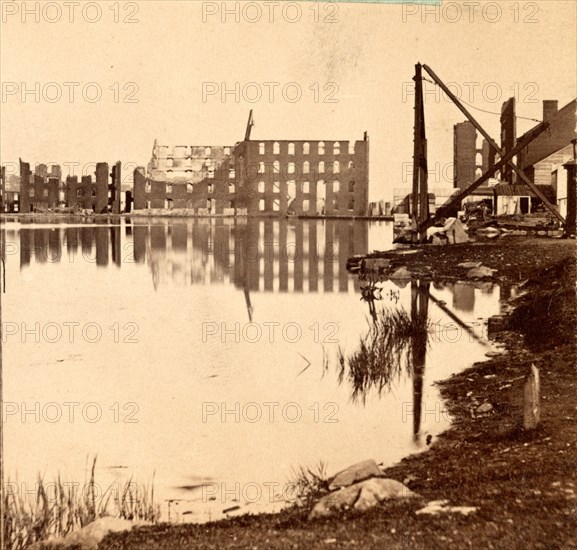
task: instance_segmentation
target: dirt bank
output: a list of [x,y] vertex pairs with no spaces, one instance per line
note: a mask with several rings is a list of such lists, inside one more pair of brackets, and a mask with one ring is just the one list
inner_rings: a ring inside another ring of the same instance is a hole
[[[509,353],[476,365],[441,384],[441,392],[454,419],[453,427],[439,438],[428,452],[407,458],[387,471],[388,476],[406,483],[423,498],[413,502],[384,504],[363,515],[344,514],[335,518],[308,522],[305,509],[272,516],[244,517],[206,525],[161,525],[106,537],[99,549],[271,548],[480,549],[557,549],[577,548],[577,399],[576,340],[577,312],[575,296],[576,266],[575,241],[510,240],[464,246],[425,248],[420,253],[404,256],[402,263],[415,273],[444,278],[463,278],[463,270],[455,265],[464,261],[478,261],[496,270],[495,279],[510,282],[529,281],[523,286],[528,292],[514,302],[510,330],[499,335]],[[522,382],[532,363],[540,369],[542,390],[542,425],[530,434],[520,429]],[[469,515],[453,514],[434,516],[414,514],[426,501],[446,499],[453,505],[475,506],[479,510]],[[473,411],[486,402],[493,407],[488,413],[478,415]]]

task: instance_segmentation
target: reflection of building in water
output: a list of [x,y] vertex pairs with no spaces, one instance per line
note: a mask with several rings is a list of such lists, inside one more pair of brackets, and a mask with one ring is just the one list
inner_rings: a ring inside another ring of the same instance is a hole
[[39,263],[53,263],[83,261],[102,267],[108,266],[110,260],[120,267],[121,263],[121,227],[102,224],[102,225],[75,227],[39,228],[31,229],[23,227],[20,231],[20,267],[22,268],[28,265],[33,261]]
[[458,310],[472,312],[474,308],[475,298],[475,290],[473,286],[469,284],[454,284],[451,289],[453,294],[453,307]]
[[135,261],[140,263],[148,261],[156,285],[167,279],[178,284],[198,284],[231,283],[244,290],[275,292],[348,292],[354,284],[345,268],[347,257],[367,251],[368,231],[366,224],[329,220],[323,222],[308,220],[284,220],[262,219],[240,224],[218,219],[208,222],[191,221],[180,224],[153,223],[133,226]]

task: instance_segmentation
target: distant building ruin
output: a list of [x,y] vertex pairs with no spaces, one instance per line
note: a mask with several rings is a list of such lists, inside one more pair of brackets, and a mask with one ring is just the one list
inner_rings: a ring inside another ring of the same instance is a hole
[[197,215],[240,215],[284,216],[289,215],[347,217],[367,215],[368,206],[369,141],[366,135],[362,141],[307,141],[271,140],[261,141],[245,140],[233,146],[176,146],[172,148],[155,143],[151,160],[147,168],[137,168],[134,173],[134,210],[162,210],[185,209]]

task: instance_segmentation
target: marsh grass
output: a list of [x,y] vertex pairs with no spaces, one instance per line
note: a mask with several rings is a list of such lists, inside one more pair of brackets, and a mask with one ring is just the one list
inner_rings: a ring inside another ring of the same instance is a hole
[[395,380],[399,380],[404,371],[412,375],[413,367],[413,351],[416,346],[426,346],[428,342],[430,324],[426,319],[421,323],[413,321],[408,313],[402,308],[389,309],[383,308],[369,324],[369,330],[365,335],[361,336],[358,347],[354,352],[346,356],[344,350],[339,347],[338,354],[339,371],[338,376],[339,385],[346,380],[352,385],[351,399],[355,402],[360,400],[364,403],[369,391],[374,388],[380,394],[391,386]]
[[3,503],[5,515],[4,532],[7,550],[22,550],[35,542],[55,537],[61,537],[102,517],[109,516],[132,520],[157,521],[160,514],[160,506],[154,503],[154,476],[150,486],[140,486],[130,480],[121,491],[113,489],[113,484],[100,495],[100,488],[95,479],[96,457],[92,462],[89,478],[83,488],[78,484],[63,482],[60,476],[53,482],[47,482],[39,475],[33,495],[18,491],[17,483],[6,482]]
[[326,465],[322,460],[313,468],[300,466],[292,469],[292,477],[289,483],[295,488],[294,503],[297,506],[308,506],[315,501],[321,496],[329,492],[329,488],[330,480],[327,476],[326,469]]

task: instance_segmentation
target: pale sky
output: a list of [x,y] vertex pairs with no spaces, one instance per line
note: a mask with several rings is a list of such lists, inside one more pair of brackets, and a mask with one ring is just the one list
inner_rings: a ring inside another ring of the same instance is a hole
[[[540,119],[544,99],[559,99],[560,108],[577,96],[577,3],[572,0],[527,2],[443,2],[445,8],[431,8],[423,23],[424,8],[398,5],[325,4],[279,1],[271,23],[268,18],[274,3],[261,3],[261,21],[248,22],[259,17],[256,2],[227,2],[231,14],[222,22],[223,2],[149,0],[137,2],[80,2],[70,23],[66,3],[40,2],[39,22],[34,21],[34,2],[2,2],[1,50],[0,59],[2,87],[0,156],[9,169],[21,157],[32,164],[57,162],[61,164],[122,161],[126,166],[147,165],[155,138],[165,145],[231,145],[243,139],[248,112],[254,108],[255,124],[251,139],[361,139],[366,129],[370,139],[370,199],[391,198],[394,188],[410,187],[414,97],[406,92],[418,61],[430,65],[445,82],[454,82],[459,96],[479,108],[499,113],[502,103],[515,93],[518,98],[517,115]],[[430,175],[430,187],[452,188],[453,125],[465,117],[441,96],[436,101],[432,84],[424,83],[431,92],[425,106],[429,144],[429,165],[439,171]],[[233,91],[237,82],[242,92],[238,104],[232,92],[223,102],[219,93],[202,98],[203,88],[220,90],[223,84]],[[472,111],[498,142],[498,116]],[[283,87],[290,95],[299,87],[303,97],[293,104],[282,97]],[[82,97],[82,89],[91,95],[100,87],[102,98],[93,104]],[[31,91],[40,86],[39,103],[31,92],[21,101],[22,83]],[[519,120],[519,135],[536,123]],[[269,99],[270,82],[275,82],[273,103]],[[22,23],[22,8],[33,10]],[[132,91],[135,103],[121,102]],[[235,22],[234,10],[238,4],[241,22]],[[332,91],[335,104],[322,101]],[[134,23],[114,22],[116,17],[131,19]],[[249,102],[260,89],[261,100]],[[71,88],[75,95],[73,103],[68,100]]]

